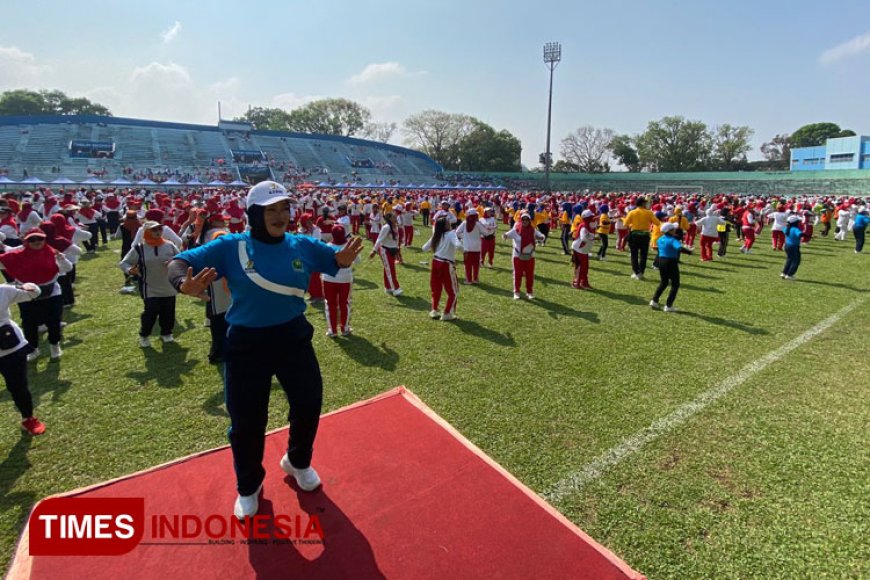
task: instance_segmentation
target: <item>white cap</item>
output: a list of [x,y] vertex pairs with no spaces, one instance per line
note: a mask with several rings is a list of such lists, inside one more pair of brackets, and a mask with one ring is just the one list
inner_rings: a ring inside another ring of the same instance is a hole
[[588,209],[584,210],[581,214],[581,218],[586,219],[584,218],[592,217],[594,216],[594,212]]
[[801,221],[801,217],[797,215],[790,215],[787,219],[788,224],[789,223],[795,223]]
[[467,216],[476,215],[478,215],[476,208],[470,208],[466,213]]
[[667,223],[662,224],[660,230],[663,234],[678,229],[678,225],[675,223],[671,222],[667,222]]
[[278,183],[273,181],[262,181],[249,189],[246,199],[246,207],[250,208],[253,206],[268,206],[278,202],[291,199],[290,198],[285,187]]

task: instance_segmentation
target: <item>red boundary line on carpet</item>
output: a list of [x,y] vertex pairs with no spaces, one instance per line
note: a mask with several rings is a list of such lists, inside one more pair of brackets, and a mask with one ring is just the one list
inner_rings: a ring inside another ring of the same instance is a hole
[[[423,413],[518,489],[541,508],[598,552],[628,577],[638,580],[646,580],[645,576],[635,571],[616,555],[593,539],[514,476],[463,435],[412,392],[403,386],[399,386],[366,400],[360,401],[322,415],[322,418],[346,412],[375,403],[387,398],[401,396],[408,402]],[[23,528],[6,580],[28,580],[31,574],[32,558],[28,553],[29,543],[29,521],[33,511],[44,500],[59,497],[70,497],[148,473],[186,462],[192,459],[227,448],[229,444],[196,453],[143,470],[71,491],[48,496],[34,505]],[[287,429],[286,426],[266,432],[267,436]]]

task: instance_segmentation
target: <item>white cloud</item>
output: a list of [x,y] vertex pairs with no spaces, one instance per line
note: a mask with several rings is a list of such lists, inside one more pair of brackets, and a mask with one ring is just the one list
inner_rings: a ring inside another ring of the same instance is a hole
[[408,103],[404,97],[400,95],[388,95],[384,96],[364,96],[357,101],[369,109],[376,120],[399,120],[405,116]]
[[38,62],[33,54],[25,52],[14,46],[0,46],[0,88],[4,89],[19,88],[35,88],[28,85],[38,84],[46,75],[52,71],[52,67]]
[[407,72],[404,67],[397,62],[388,62],[386,63],[373,63],[368,65],[359,73],[351,77],[347,80],[351,84],[361,84],[392,76],[406,76]]
[[824,51],[819,57],[819,63],[827,65],[849,57],[855,56],[865,52],[870,51],[870,30],[866,33],[855,37],[845,42]]
[[168,44],[172,42],[178,35],[182,28],[182,24],[176,20],[172,26],[161,34],[164,44]]
[[269,107],[283,109],[287,111],[293,110],[310,102],[324,98],[320,96],[302,96],[291,93],[282,93],[272,97]]

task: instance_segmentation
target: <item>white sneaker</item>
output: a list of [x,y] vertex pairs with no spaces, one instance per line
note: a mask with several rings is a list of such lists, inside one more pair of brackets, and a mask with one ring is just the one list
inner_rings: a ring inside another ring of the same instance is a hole
[[211,320],[208,318],[206,318],[204,322],[204,327],[209,328],[211,325]]
[[50,358],[53,360],[59,359],[62,356],[63,352],[59,344],[50,344]]
[[445,313],[441,318],[442,321],[450,321],[458,319],[458,318],[455,314],[449,313]]
[[298,485],[303,491],[312,491],[316,489],[321,485],[321,481],[316,471],[311,467],[300,469],[295,468],[290,462],[288,455],[285,453],[280,462],[280,466],[283,471],[289,475],[291,475],[295,478]]
[[393,295],[393,291],[388,289],[384,289],[385,294],[389,295]]
[[37,330],[38,330],[39,333],[47,333],[48,331],[47,325],[43,324],[41,325],[39,325]]
[[516,292],[513,295],[513,299],[516,300],[520,300],[521,298],[521,297],[520,293]]
[[666,305],[663,310],[665,311],[663,312],[677,312],[677,308],[676,307],[670,306],[670,307]]
[[431,310],[429,314],[430,318],[435,319],[437,319],[441,317],[441,313],[439,311],[435,310]]
[[651,300],[649,304],[650,307],[654,309],[658,309],[660,306],[658,302],[654,300]]
[[528,293],[527,292],[526,297],[528,300],[532,300],[534,299],[534,295],[532,293]]
[[166,343],[170,343],[175,342],[174,338],[172,334],[167,334],[169,335],[161,335],[161,338],[162,342]]
[[352,328],[348,326],[341,332],[342,336],[349,336],[352,334],[353,330]]
[[638,275],[637,274],[633,274],[632,273],[631,278],[635,280],[639,280],[640,279]]
[[334,338],[336,337],[336,333],[332,332],[332,330],[327,330],[326,332],[326,336],[330,338]]
[[234,507],[234,516],[242,521],[245,517],[252,517],[257,514],[259,505],[258,498],[259,495],[262,490],[263,485],[261,484],[254,494],[245,496],[239,495],[236,500]]
[[122,294],[126,294],[127,295],[136,293],[136,287],[134,286],[125,286],[120,289],[120,293]]
[[393,296],[399,296],[403,294],[403,289],[401,288],[399,288],[393,291]]
[[140,336],[139,339],[139,343],[140,347],[144,348],[148,348],[152,346],[151,345],[150,338],[146,336]]
[[28,354],[26,358],[28,363],[29,362],[33,362],[39,359],[40,353],[38,350],[34,350],[34,351]]

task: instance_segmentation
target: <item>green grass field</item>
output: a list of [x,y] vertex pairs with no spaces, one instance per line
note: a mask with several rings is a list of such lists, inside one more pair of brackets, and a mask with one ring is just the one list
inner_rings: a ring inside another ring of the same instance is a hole
[[[870,463],[867,331],[870,325],[868,255],[854,255],[852,245],[819,238],[806,248],[796,282],[779,280],[784,255],[769,250],[767,230],[751,255],[740,255],[734,242],[728,260],[702,265],[695,256],[684,258],[678,314],[653,311],[647,306],[658,278],[652,270],[645,281],[631,281],[627,253],[612,252],[608,262],[591,262],[591,293],[571,289],[571,270],[555,239],[538,254],[535,302],[511,300],[509,245],[499,241],[495,270],[482,270],[480,287],[462,287],[456,323],[429,320],[428,258],[416,249],[404,249],[406,264],[398,268],[405,295],[397,299],[382,293],[380,261],[367,259],[355,271],[352,338],[326,339],[322,310],[308,308],[325,382],[325,412],[404,384],[487,453],[534,490],[544,494],[612,448],[850,304],[858,306],[824,332],[753,375],[722,398],[554,503],[558,510],[649,578],[857,578],[870,576]],[[0,564],[8,566],[19,533],[34,502],[48,495],[103,481],[225,443],[226,419],[219,371],[205,361],[209,340],[201,303],[180,297],[176,343],[142,351],[136,344],[140,299],[119,294],[118,241],[108,248],[79,264],[78,305],[68,313],[63,358],[58,364],[43,358],[31,366],[31,388],[48,433],[35,439],[22,433],[9,393],[0,394],[0,407],[7,426],[0,430]],[[283,425],[288,406],[276,385],[271,407],[270,428]],[[234,486],[232,473],[215,473],[229,486]]]

